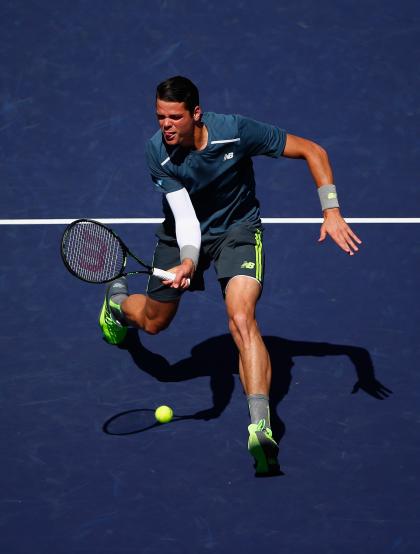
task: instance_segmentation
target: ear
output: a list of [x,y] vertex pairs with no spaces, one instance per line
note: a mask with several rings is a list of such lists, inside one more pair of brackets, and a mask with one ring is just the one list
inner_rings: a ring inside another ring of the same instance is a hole
[[195,122],[199,122],[201,119],[202,115],[202,111],[200,106],[196,106],[194,109],[193,116],[193,118]]

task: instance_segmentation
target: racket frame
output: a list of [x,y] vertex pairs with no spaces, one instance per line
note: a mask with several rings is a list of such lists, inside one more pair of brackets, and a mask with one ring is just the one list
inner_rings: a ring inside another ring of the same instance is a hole
[[[74,221],[67,226],[62,236],[60,251],[63,262],[65,266],[71,274],[85,282],[96,284],[101,284],[110,282],[120,277],[138,274],[145,274],[154,275],[163,280],[174,280],[176,274],[153,267],[134,255],[120,237],[111,229],[102,223],[96,220],[86,218],[82,218]],[[91,223],[103,228],[117,240],[121,248],[123,256],[123,263],[120,272],[112,277],[104,280],[90,280],[82,277],[70,266],[64,253],[65,249],[65,240],[71,229],[81,223]],[[126,272],[124,271],[127,264],[128,256],[131,257],[146,269],[141,270]]]

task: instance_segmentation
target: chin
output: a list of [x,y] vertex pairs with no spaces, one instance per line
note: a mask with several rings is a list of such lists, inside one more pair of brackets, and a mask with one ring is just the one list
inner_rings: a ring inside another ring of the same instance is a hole
[[163,137],[166,144],[170,146],[175,146],[179,144],[179,140],[177,139],[172,140],[168,140],[164,137]]

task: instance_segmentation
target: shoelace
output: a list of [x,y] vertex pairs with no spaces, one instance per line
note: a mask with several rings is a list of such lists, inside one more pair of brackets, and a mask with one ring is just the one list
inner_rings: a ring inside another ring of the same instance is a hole
[[257,425],[256,431],[263,431],[265,427],[265,419],[260,419]]
[[272,433],[271,429],[267,428],[265,419],[261,419],[258,423],[257,426],[256,431],[262,431],[270,438],[272,437]]

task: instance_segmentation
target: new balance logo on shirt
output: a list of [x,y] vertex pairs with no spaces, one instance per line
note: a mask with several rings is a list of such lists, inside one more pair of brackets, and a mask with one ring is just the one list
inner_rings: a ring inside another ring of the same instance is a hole
[[234,154],[233,152],[229,152],[224,155],[224,161],[229,160],[233,158]]

